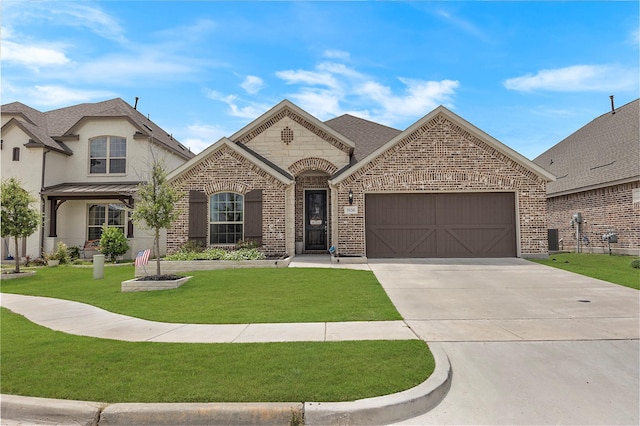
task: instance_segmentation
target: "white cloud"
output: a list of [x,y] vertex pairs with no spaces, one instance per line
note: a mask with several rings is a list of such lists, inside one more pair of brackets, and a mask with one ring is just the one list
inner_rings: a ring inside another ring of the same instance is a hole
[[529,92],[539,90],[563,92],[604,92],[635,89],[638,85],[637,72],[626,68],[614,65],[576,65],[557,69],[547,69],[539,71],[534,75],[530,73],[522,76],[508,79],[504,82],[504,86],[510,90]]
[[115,83],[121,85],[133,85],[136,81],[165,80],[171,80],[194,72],[194,68],[178,58],[158,52],[139,52],[135,53],[123,53],[104,56],[88,62],[76,65],[72,74],[62,73],[53,73],[49,77],[66,80],[71,77],[75,80],[82,80],[93,84],[102,83]]
[[264,86],[264,82],[261,78],[252,75],[248,75],[240,86],[248,93],[251,94],[255,94],[259,92]]
[[184,133],[186,137],[180,140],[183,144],[191,149],[196,154],[202,151],[212,144],[224,137],[229,135],[228,131],[216,125],[200,124],[190,124]]
[[405,87],[402,93],[394,93],[394,89],[359,71],[340,62],[322,62],[316,66],[314,70],[288,70],[277,72],[276,75],[290,85],[299,86],[297,91],[287,95],[304,109],[321,119],[327,119],[347,112],[351,114],[390,125],[403,122],[407,119],[415,119],[427,113],[441,103],[450,103],[460,82],[451,80],[433,81],[398,77],[398,81]]
[[113,93],[108,91],[98,90],[88,90],[76,89],[55,85],[38,85],[28,88],[22,88],[10,87],[9,91],[19,93],[20,101],[32,106],[53,107],[64,106],[91,101],[97,99],[111,98],[117,96]]
[[229,107],[231,116],[242,118],[254,119],[266,111],[270,107],[257,103],[250,103],[245,106],[239,106],[239,102],[238,96],[233,94],[229,95],[225,95],[213,90],[206,89],[205,92],[206,96],[210,99],[226,103]]
[[14,63],[31,68],[36,70],[42,67],[64,65],[71,62],[64,52],[53,47],[22,44],[5,39],[2,43],[2,47],[0,54],[3,62]]
[[58,25],[70,27],[80,27],[85,28],[102,37],[111,40],[122,42],[126,42],[124,29],[116,18],[110,15],[94,4],[88,2],[60,1],[9,1],[3,3],[3,17],[5,22],[20,23],[27,22],[30,26],[42,21],[50,21]]
[[315,86],[326,86],[332,88],[337,88],[339,85],[337,81],[331,73],[327,72],[321,72],[301,70],[287,70],[276,72],[276,76],[285,81],[286,84],[301,84]]
[[334,59],[348,60],[350,57],[350,53],[345,51],[337,50],[328,50],[324,52],[323,56],[327,58]]

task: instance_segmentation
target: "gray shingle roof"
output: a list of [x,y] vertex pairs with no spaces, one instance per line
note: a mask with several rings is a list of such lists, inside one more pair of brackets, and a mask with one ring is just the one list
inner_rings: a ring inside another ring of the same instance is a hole
[[139,128],[139,132],[145,136],[153,136],[161,145],[185,159],[189,159],[195,155],[191,151],[153,122],[120,98],[96,103],[85,103],[46,112],[41,112],[18,102],[2,105],[2,114],[15,114],[20,121],[29,124],[25,120],[19,117],[19,113],[26,117],[39,129],[38,141],[50,147],[63,150],[68,150],[65,145],[56,142],[55,138],[69,135],[73,133],[73,127],[85,118],[114,117],[127,117]]
[[353,163],[361,160],[384,144],[402,132],[396,129],[346,114],[344,115],[325,121],[325,124],[334,130],[345,136],[355,143],[355,147],[352,162]]
[[537,164],[556,175],[557,181],[547,183],[547,195],[560,195],[566,193],[577,192],[591,188],[600,187],[619,182],[640,178],[640,138],[639,127],[640,119],[639,108],[640,100],[636,100],[616,109],[614,114],[610,111],[595,119],[533,160]]

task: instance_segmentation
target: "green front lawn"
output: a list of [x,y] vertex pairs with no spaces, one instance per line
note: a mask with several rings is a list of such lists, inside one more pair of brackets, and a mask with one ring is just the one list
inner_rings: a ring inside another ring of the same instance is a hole
[[375,341],[243,344],[209,344],[135,343],[70,335],[40,327],[2,308],[0,344],[2,360],[0,367],[2,393],[54,398],[109,402],[257,402],[342,401],[383,395],[407,389],[424,381],[434,370],[434,359],[423,341]]
[[1,285],[1,292],[52,297],[83,302],[114,312],[155,321],[182,323],[254,323],[397,320],[402,319],[372,272],[341,269],[288,268],[236,269],[190,272],[193,278],[178,289],[151,292],[125,293],[120,292],[120,282],[133,277],[134,266],[105,267],[105,279],[93,280],[92,269],[67,267],[42,268],[32,277],[3,281]]
[[562,253],[560,254],[549,255],[549,259],[543,260],[536,259],[535,262],[580,274],[636,289],[640,289],[640,269],[631,268],[631,262],[639,258],[631,256],[623,256],[599,254],[577,253]]

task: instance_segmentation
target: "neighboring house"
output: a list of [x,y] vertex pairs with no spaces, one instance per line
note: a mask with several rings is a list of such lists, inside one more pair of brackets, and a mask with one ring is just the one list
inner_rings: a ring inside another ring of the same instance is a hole
[[[595,119],[536,158],[534,162],[556,175],[558,180],[547,185],[547,201],[550,242],[551,249],[575,250],[579,241],[581,251],[608,252],[609,242],[603,239],[603,234],[616,233],[618,242],[611,244],[612,251],[624,254],[640,254],[640,165],[639,100],[635,100]],[[579,212],[583,223],[577,224],[571,219]]]
[[257,240],[267,254],[324,253],[333,245],[339,255],[366,256],[370,258],[402,257],[543,257],[547,255],[546,183],[554,179],[553,175],[445,108],[440,106],[405,130],[400,131],[348,115],[322,122],[286,99],[230,137],[221,139],[171,173],[168,179],[186,195],[178,204],[181,214],[167,234],[167,251],[172,253],[190,240],[206,246],[231,246],[240,240]]
[[152,234],[134,225],[130,219],[138,184],[146,179],[153,156],[164,160],[168,170],[172,170],[195,155],[142,114],[121,99],[114,99],[103,102],[82,104],[45,112],[41,112],[18,102],[1,105],[2,145],[1,156],[2,178],[16,177],[29,192],[37,199],[44,218],[41,229],[22,242],[19,254],[13,253],[13,246],[4,241],[2,247],[2,259],[12,255],[37,257],[52,250],[58,242],[84,247],[86,241],[100,239],[102,224],[120,227],[129,240],[131,251],[124,257],[129,257],[139,249],[152,247]]

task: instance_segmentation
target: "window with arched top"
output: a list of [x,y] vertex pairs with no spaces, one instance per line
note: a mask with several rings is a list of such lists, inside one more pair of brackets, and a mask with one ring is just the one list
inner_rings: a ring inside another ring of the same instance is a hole
[[126,174],[126,138],[115,136],[101,136],[89,140],[89,153],[90,159],[89,170],[90,174]]
[[244,199],[243,195],[231,192],[221,192],[210,196],[209,220],[210,234],[209,232],[210,244],[235,244],[239,241],[243,240],[244,222]]

